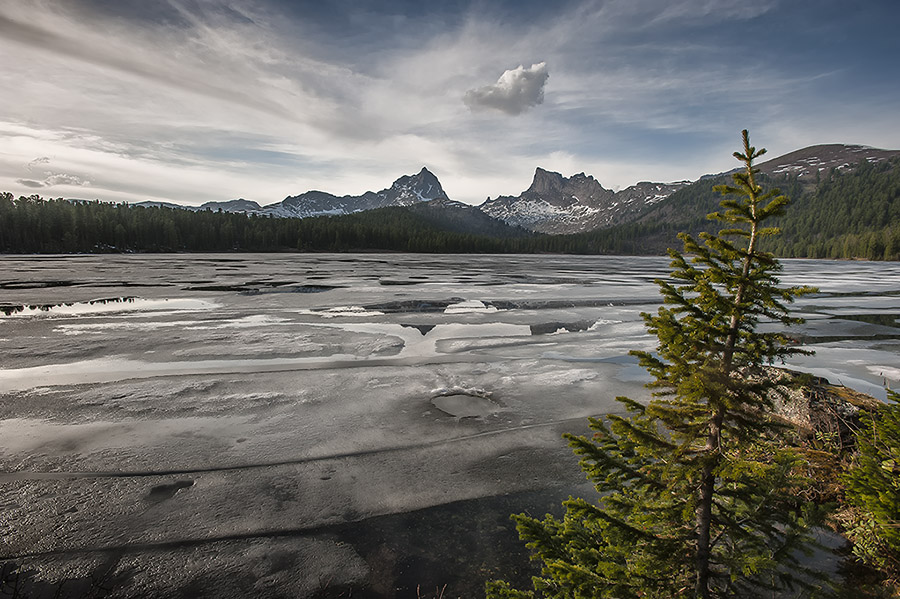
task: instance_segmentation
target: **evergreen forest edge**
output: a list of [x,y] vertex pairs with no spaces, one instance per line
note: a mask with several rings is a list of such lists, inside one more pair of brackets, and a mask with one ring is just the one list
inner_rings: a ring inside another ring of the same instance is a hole
[[[705,216],[717,208],[719,199],[712,187],[728,180],[728,175],[702,179],[678,191],[659,204],[649,205],[629,223],[584,233],[564,235],[538,234],[498,223],[497,230],[487,234],[466,233],[464,223],[447,219],[434,212],[402,207],[384,208],[340,216],[324,216],[299,219],[161,207],[148,207],[92,201],[54,199],[44,200],[36,195],[15,198],[11,193],[0,193],[0,253],[232,252],[323,252],[390,251],[425,253],[540,253],[662,255],[676,243],[679,231],[694,235],[712,231],[713,225]],[[780,258],[802,258],[900,260],[900,157],[880,163],[862,162],[852,169],[833,169],[809,183],[795,176],[761,177],[763,184],[779,187],[792,201],[790,219],[773,219],[783,235],[766,239],[762,248]]]

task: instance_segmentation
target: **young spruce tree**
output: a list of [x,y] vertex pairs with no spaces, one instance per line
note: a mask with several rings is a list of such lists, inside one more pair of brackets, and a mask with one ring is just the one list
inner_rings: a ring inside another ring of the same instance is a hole
[[858,454],[852,465],[843,476],[848,503],[858,510],[857,520],[848,532],[849,539],[854,543],[853,552],[862,561],[880,570],[888,582],[896,587],[895,592],[900,591],[900,402],[900,394],[888,389],[888,397],[892,402],[882,406],[875,412],[862,414],[862,428],[856,435]]
[[809,288],[779,288],[777,260],[757,248],[762,237],[779,232],[763,226],[766,220],[782,213],[788,200],[775,189],[764,193],[757,181],[753,161],[766,151],[750,146],[747,131],[743,131],[743,151],[733,154],[745,167],[733,176],[734,184],[720,186],[722,211],[709,216],[726,224],[717,235],[701,234],[702,243],[683,233],[684,253],[671,250],[672,279],[657,281],[665,304],[655,315],[642,314],[648,330],[659,338],[657,353],[633,352],[653,377],[654,399],[646,406],[624,397],[617,398],[629,414],[590,420],[594,438],[566,436],[600,495],[597,504],[570,497],[562,521],[548,515],[542,522],[524,515],[514,516],[520,535],[542,563],[542,575],[533,579],[534,591],[517,591],[504,582],[487,583],[488,599],[561,598],[751,597],[809,582],[811,576],[796,563],[807,540],[808,519],[794,493],[801,482],[798,456],[777,441],[782,429],[769,417],[776,381],[766,364],[799,352],[782,333],[758,331],[761,318],[789,326],[801,321],[789,315],[785,305]]

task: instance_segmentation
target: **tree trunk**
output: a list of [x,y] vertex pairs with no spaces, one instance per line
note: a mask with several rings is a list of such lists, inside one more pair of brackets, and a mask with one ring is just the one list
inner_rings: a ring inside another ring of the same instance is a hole
[[724,410],[720,408],[714,415],[710,422],[706,449],[706,460],[702,472],[696,522],[698,538],[695,563],[696,567],[696,577],[695,596],[702,599],[709,599],[711,595],[709,590],[711,537],[712,506],[715,487],[715,469],[719,461],[719,448],[721,428],[724,417]]
[[[721,429],[727,411],[720,404],[710,416],[707,441],[704,451],[706,460],[702,472],[696,516],[697,538],[697,546],[695,562],[696,572],[695,597],[702,599],[711,599],[709,584],[710,572],[712,507],[715,490],[715,469],[720,460],[721,438]],[[756,220],[756,205],[755,183],[752,169],[748,169],[749,174],[751,213],[753,217],[747,251],[742,270],[742,281],[736,290],[733,298],[734,306],[721,363],[722,374],[727,378],[732,372],[734,352],[738,338],[742,316],[740,305],[743,301],[746,290],[746,282],[752,263],[758,236],[758,224]]]

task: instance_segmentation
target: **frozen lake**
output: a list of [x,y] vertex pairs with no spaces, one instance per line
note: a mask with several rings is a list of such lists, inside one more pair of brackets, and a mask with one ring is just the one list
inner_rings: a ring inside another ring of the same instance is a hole
[[[52,597],[61,579],[69,592],[113,588],[116,596],[217,597],[417,597],[447,585],[446,598],[477,596],[486,578],[528,578],[526,556],[507,517],[513,511],[547,512],[571,493],[588,494],[580,469],[559,435],[586,430],[586,417],[613,411],[617,394],[644,400],[646,376],[627,351],[654,347],[638,315],[659,305],[654,279],[666,275],[668,259],[643,257],[230,254],[226,255],[0,256],[0,560],[22,568],[21,580]],[[884,385],[900,386],[900,264],[786,260],[783,282],[818,286],[821,293],[799,300],[795,309],[808,320],[793,334],[818,354],[787,364],[882,398]]]

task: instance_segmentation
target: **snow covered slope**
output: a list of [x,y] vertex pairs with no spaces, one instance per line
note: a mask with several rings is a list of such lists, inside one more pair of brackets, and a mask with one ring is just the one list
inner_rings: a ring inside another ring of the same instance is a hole
[[592,176],[580,173],[567,178],[558,173],[537,168],[531,186],[518,196],[502,196],[488,200],[480,206],[482,211],[509,224],[544,233],[573,233],[598,229],[629,220],[629,216],[645,206],[662,200],[689,182],[659,183],[642,182],[617,192],[605,188]]
[[437,178],[424,166],[418,174],[398,178],[391,187],[377,192],[368,191],[358,196],[338,196],[322,191],[309,191],[299,195],[286,197],[282,202],[264,207],[263,213],[284,217],[306,217],[324,215],[338,215],[391,206],[408,206],[421,202],[437,199],[448,199]]

